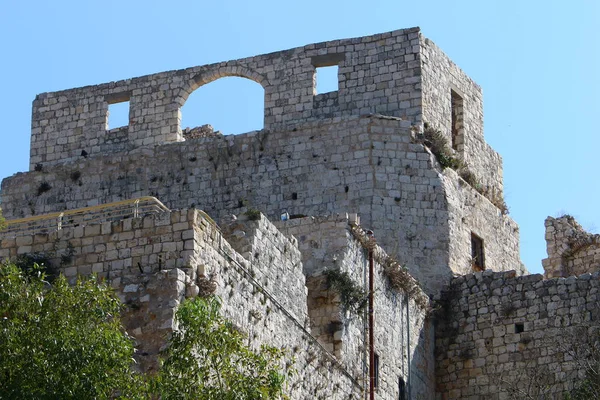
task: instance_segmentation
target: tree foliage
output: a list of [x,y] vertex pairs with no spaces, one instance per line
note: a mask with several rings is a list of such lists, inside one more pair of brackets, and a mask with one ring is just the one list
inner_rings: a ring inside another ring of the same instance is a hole
[[560,347],[572,361],[577,369],[584,372],[584,378],[579,377],[575,381],[575,388],[566,399],[575,400],[600,400],[600,328],[596,325],[588,326],[584,326],[575,330],[574,334],[564,340],[567,344]]
[[134,349],[132,340],[125,332],[120,321],[121,303],[110,288],[94,277],[81,278],[71,286],[61,274],[50,284],[46,279],[43,266],[2,263],[0,269],[0,399],[75,399],[140,398],[227,400],[273,399],[281,396],[286,375],[282,371],[283,351],[266,345],[256,351],[244,344],[245,336],[219,314],[220,304],[216,298],[198,298],[182,303],[176,314],[179,329],[174,332],[169,346],[164,355],[162,368],[156,376],[144,376],[134,371]]
[[137,398],[142,383],[140,377],[132,372],[133,343],[122,328],[119,317],[121,303],[107,286],[99,283],[95,277],[79,279],[75,285],[69,285],[64,277],[60,276],[51,285],[47,282],[41,268],[37,266],[25,271],[12,264],[0,264],[0,361],[0,398],[21,399],[73,399],[122,397]]
[[280,349],[264,345],[256,352],[244,344],[245,336],[219,314],[220,304],[217,298],[213,297],[206,299],[198,297],[182,304],[178,310],[176,316],[179,328],[173,335],[158,376],[154,383],[154,392],[161,395],[161,399],[189,399],[226,400],[275,399],[282,395],[283,387],[286,376],[282,371],[281,365],[284,354]]

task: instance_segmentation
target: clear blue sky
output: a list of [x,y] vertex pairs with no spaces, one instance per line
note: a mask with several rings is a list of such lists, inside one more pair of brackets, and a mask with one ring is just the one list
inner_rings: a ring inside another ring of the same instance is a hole
[[[123,0],[33,1],[22,0],[0,2],[0,178],[28,169],[31,102],[38,93],[112,81],[146,74],[250,56],[333,39],[361,36],[409,27],[418,26],[483,88],[485,105],[485,133],[487,141],[503,156],[506,197],[512,216],[521,227],[521,255],[531,272],[541,272],[541,259],[545,257],[544,218],[562,213],[573,214],[583,226],[597,233],[600,222],[599,198],[600,142],[597,118],[600,108],[600,0],[507,0],[333,1],[181,1]],[[210,123],[228,135],[262,127],[262,89],[255,84],[230,78],[200,88],[185,105],[183,126]]]

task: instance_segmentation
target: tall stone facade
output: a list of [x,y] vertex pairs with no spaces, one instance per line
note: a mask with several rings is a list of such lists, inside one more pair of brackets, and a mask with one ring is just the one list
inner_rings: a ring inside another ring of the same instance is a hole
[[[142,352],[140,363],[143,370],[153,370],[168,333],[175,328],[173,316],[179,303],[210,288],[224,301],[223,311],[253,342],[284,346],[295,358],[299,374],[290,381],[287,390],[293,399],[362,398],[367,390],[368,345],[365,313],[348,307],[328,279],[329,270],[346,274],[357,287],[366,290],[369,253],[375,257],[375,348],[379,362],[377,398],[396,399],[403,393],[411,399],[506,398],[511,387],[491,381],[498,371],[508,383],[519,377],[510,370],[523,361],[561,371],[565,362],[544,344],[565,327],[552,318],[568,314],[571,327],[597,324],[597,314],[585,312],[596,299],[597,274],[563,281],[530,277],[520,261],[518,227],[503,207],[502,158],[484,141],[482,90],[416,27],[365,37],[314,44],[285,51],[103,84],[38,95],[33,104],[30,170],[2,180],[2,210],[12,229],[1,235],[0,259],[42,252],[68,277],[96,273],[109,280],[129,309],[124,319]],[[180,110],[191,93],[202,85],[226,76],[244,77],[259,83],[265,91],[264,130],[226,137],[207,126],[182,130]],[[548,220],[549,259],[544,261],[548,277],[588,271],[596,261],[595,239],[563,231],[562,225],[575,224]],[[155,214],[114,217],[111,204],[148,196],[155,196],[168,207]],[[62,228],[60,212],[96,206],[103,210],[98,220]],[[315,80],[317,68],[338,65],[338,91],[317,94]],[[129,101],[129,124],[118,128],[108,126],[108,105]],[[462,159],[463,168],[447,168],[438,151],[442,141],[447,155]],[[569,391],[574,385],[558,382],[568,375],[555,374],[548,393]],[[439,134],[437,146],[424,135],[425,124]],[[558,330],[543,333],[543,324],[552,320]],[[31,223],[44,220],[44,230],[31,232]],[[56,232],[47,227],[59,219]]]
[[[245,212],[245,205],[258,209],[272,219],[277,219],[283,209],[302,215],[325,215],[333,213],[360,213],[364,225],[378,230],[381,243],[398,257],[431,294],[438,293],[454,273],[472,272],[471,237],[476,234],[483,242],[488,267],[495,270],[520,269],[517,224],[448,168],[444,172],[429,150],[416,139],[424,121],[440,130],[486,191],[502,198],[502,159],[484,142],[481,89],[415,28],[360,38],[332,41],[255,57],[36,96],[33,107],[30,172],[3,180],[2,191],[5,217],[18,218],[150,195],[154,195],[171,208],[199,207],[217,219],[227,214]],[[236,136],[214,136],[185,139],[180,124],[179,110],[193,90],[222,76],[240,76],[259,82],[265,90],[264,130]],[[338,91],[315,95],[315,69],[327,65],[338,65]],[[127,100],[130,106],[128,127],[107,131],[108,104]],[[41,193],[39,189],[46,181],[50,189]]]

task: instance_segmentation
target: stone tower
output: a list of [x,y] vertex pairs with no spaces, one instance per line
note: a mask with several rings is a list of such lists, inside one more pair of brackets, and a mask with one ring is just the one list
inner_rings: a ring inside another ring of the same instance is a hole
[[[366,37],[331,41],[253,57],[161,73],[109,83],[37,95],[33,105],[30,171],[2,181],[2,202],[6,218],[13,219],[153,195],[171,209],[200,208],[218,220],[222,216],[254,208],[277,220],[283,209],[294,215],[328,215],[338,213],[359,213],[363,225],[377,232],[378,242],[399,259],[432,295],[454,275],[481,269],[501,270],[520,269],[518,227],[498,206],[503,196],[501,157],[483,140],[482,90],[416,27]],[[180,125],[180,109],[190,94],[202,85],[226,76],[244,77],[261,84],[265,92],[264,130],[233,136],[207,135],[186,136]],[[476,180],[466,181],[450,168],[443,169],[427,146],[419,138],[424,123],[440,131],[454,155],[461,157]],[[319,67],[338,66],[338,90],[316,95],[315,74]],[[129,103],[129,125],[114,129],[107,129],[108,105],[120,102]]]

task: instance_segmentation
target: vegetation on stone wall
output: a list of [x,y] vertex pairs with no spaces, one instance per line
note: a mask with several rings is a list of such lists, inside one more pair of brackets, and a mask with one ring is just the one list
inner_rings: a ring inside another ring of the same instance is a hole
[[[568,371],[566,376],[560,379],[573,384],[574,388],[562,396],[566,400],[600,400],[600,332],[596,326],[590,335],[590,326],[586,324],[573,330],[567,334],[560,336],[557,342],[555,337],[551,344],[568,360],[573,369]],[[492,381],[509,394],[511,398],[536,400],[542,398],[554,398],[552,391],[556,380],[555,371],[551,370],[548,365],[539,365],[533,361],[523,362],[524,366],[519,373],[513,376],[509,374],[510,370],[506,370],[493,377]],[[579,371],[583,371],[583,375],[579,375]]]
[[0,231],[1,231],[6,228],[6,222],[2,214],[2,210],[0,207]]
[[11,261],[19,268],[29,274],[33,270],[37,270],[44,274],[47,280],[52,281],[57,277],[58,277],[60,268],[67,266],[71,263],[75,252],[73,245],[68,241],[67,246],[63,251],[59,251],[58,247],[59,241],[55,241],[51,250],[43,252],[36,252],[20,254]]
[[40,196],[44,193],[48,192],[49,191],[53,188],[52,187],[47,181],[42,181],[38,187],[37,191],[37,195]]
[[423,133],[417,134],[417,139],[430,149],[443,169],[450,168],[456,170],[459,176],[474,189],[479,193],[484,196],[493,204],[505,215],[509,213],[509,209],[504,200],[503,196],[497,190],[485,186],[481,184],[476,176],[469,168],[465,161],[455,153],[448,144],[446,137],[441,131],[436,129],[425,123]]
[[430,306],[429,297],[423,291],[418,282],[398,260],[387,254],[382,249],[378,247],[374,238],[370,236],[359,226],[353,225],[350,230],[354,238],[367,250],[373,250],[374,261],[382,266],[384,274],[392,288],[397,291],[403,292],[425,311],[430,311]]
[[197,297],[182,303],[175,316],[180,328],[173,333],[157,378],[152,384],[154,393],[160,395],[162,399],[224,399],[222,400],[278,399],[282,396],[286,377],[294,371],[290,369],[284,370],[280,367],[284,356],[284,351],[264,344],[258,351],[254,351],[245,344],[246,337],[228,321],[220,315],[220,303],[216,297],[204,298]]
[[563,343],[559,343],[559,349],[576,365],[577,369],[584,371],[584,375],[583,379],[578,376],[576,381],[574,390],[566,397],[569,400],[600,400],[600,327],[596,324],[590,323],[578,328],[570,335],[565,335],[562,337]]
[[248,219],[252,221],[259,220],[261,217],[261,213],[259,210],[252,208],[248,208],[248,210],[243,214],[248,217]]
[[390,285],[394,290],[406,293],[408,297],[412,299],[425,310],[430,310],[429,298],[424,293],[417,280],[411,276],[407,268],[403,266],[394,258],[388,255],[385,255],[384,259],[379,261],[383,268],[384,273],[388,279]]
[[445,136],[438,130],[425,123],[423,132],[419,137],[423,144],[427,146],[436,157],[443,169],[448,168],[459,170],[465,167],[463,160],[455,154],[455,152],[451,149]]
[[228,321],[219,315],[220,305],[216,298],[196,298],[182,303],[176,315],[179,327],[175,332],[164,355],[162,368],[156,376],[145,376],[134,371],[134,350],[133,341],[124,330],[119,317],[123,305],[110,287],[94,277],[79,278],[73,286],[61,275],[49,283],[42,267],[37,264],[28,264],[24,258],[20,265],[6,263],[0,264],[0,377],[0,398],[21,399],[35,398],[40,399],[107,399],[112,398],[135,399],[159,398],[166,399],[279,399],[282,394],[286,377],[294,371],[290,368],[282,368],[284,351],[266,345],[255,351],[244,344],[247,338]]
[[359,285],[353,281],[347,272],[343,272],[338,269],[330,269],[324,272],[324,274],[327,280],[327,286],[339,294],[340,296],[341,303],[344,309],[360,315],[367,305],[368,301],[368,293]]

